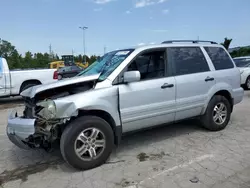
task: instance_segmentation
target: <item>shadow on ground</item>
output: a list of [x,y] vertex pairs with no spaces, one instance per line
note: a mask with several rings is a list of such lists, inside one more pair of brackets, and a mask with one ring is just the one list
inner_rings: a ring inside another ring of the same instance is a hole
[[158,126],[153,128],[128,134],[123,137],[122,141],[120,147],[119,145],[120,150],[123,150],[123,148],[134,144],[143,146],[144,145],[148,145],[157,142],[169,139],[174,137],[178,137],[182,135],[189,134],[193,132],[199,131],[206,132],[206,130],[201,126],[199,121],[195,119],[191,119],[193,120],[186,120],[182,122],[174,124],[170,124]]
[[[17,168],[10,170],[6,170],[0,174],[0,186],[5,183],[15,180],[21,179],[22,181],[26,181],[28,176],[34,174],[45,171],[50,168],[57,169],[64,171],[71,172],[75,172],[76,170],[72,168],[63,161],[63,160],[58,147],[54,152],[48,153],[41,150],[34,150],[28,151],[24,150],[14,147],[10,152],[11,158],[16,157],[17,160],[12,161],[13,165],[17,167]],[[127,146],[133,147],[134,145],[139,146],[146,146],[152,143],[161,141],[170,139],[174,137],[178,137],[182,135],[187,134],[198,131],[204,131],[199,124],[198,120],[189,120],[181,123],[161,126],[154,128],[134,133],[129,134],[124,136],[121,143],[115,153],[118,154],[123,151],[128,149]],[[161,153],[159,156],[148,156],[141,154],[140,159],[138,160],[143,160],[148,157],[161,157],[160,155],[165,155],[165,153]],[[106,163],[112,163],[111,161]]]

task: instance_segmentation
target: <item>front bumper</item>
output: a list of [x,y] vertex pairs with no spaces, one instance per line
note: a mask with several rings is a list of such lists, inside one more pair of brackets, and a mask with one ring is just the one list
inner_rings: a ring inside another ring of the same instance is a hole
[[15,110],[11,112],[8,117],[8,122],[6,130],[9,140],[17,146],[23,149],[30,149],[30,148],[26,143],[29,136],[34,134],[35,132],[35,119],[25,119],[17,116],[17,111]]

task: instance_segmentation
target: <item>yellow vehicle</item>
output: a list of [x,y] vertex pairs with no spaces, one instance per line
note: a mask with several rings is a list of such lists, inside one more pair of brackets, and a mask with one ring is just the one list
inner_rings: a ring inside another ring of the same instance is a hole
[[85,63],[77,62],[75,64],[80,67],[84,68],[84,69],[88,67],[88,62]]
[[52,69],[58,69],[65,66],[64,63],[64,61],[57,61],[49,63],[49,68]]
[[71,66],[75,64],[76,65],[85,69],[86,68],[88,67],[88,62],[84,63],[78,62],[74,62],[74,58],[73,55],[62,55],[62,61],[58,61],[52,62],[49,64],[49,68],[54,69],[58,69],[65,66]]

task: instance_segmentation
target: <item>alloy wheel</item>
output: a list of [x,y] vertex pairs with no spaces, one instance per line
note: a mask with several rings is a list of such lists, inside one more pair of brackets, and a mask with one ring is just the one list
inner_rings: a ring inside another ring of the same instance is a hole
[[80,133],[75,141],[74,147],[75,151],[75,152],[80,159],[85,161],[89,161],[97,159],[103,152],[106,146],[105,136],[102,131],[96,128],[87,128]]
[[227,117],[227,108],[225,104],[223,103],[217,103],[219,104],[215,105],[213,112],[213,120],[216,124],[220,125],[224,123],[226,121]]

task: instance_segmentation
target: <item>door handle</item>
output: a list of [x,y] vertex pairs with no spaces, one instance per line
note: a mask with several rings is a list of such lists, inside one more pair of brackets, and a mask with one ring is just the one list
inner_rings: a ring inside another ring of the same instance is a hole
[[170,88],[174,87],[174,84],[172,84],[164,83],[161,87],[161,89]]
[[206,82],[210,81],[214,81],[214,79],[215,78],[211,77],[208,76],[205,80]]

